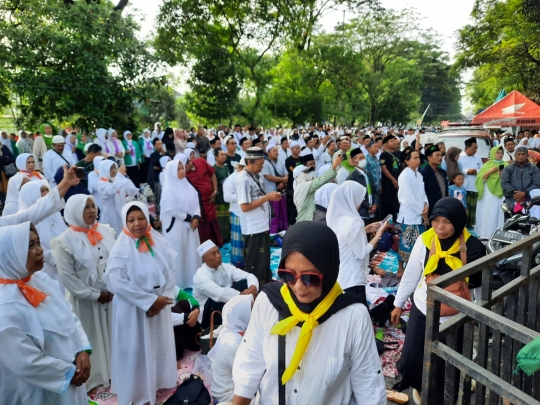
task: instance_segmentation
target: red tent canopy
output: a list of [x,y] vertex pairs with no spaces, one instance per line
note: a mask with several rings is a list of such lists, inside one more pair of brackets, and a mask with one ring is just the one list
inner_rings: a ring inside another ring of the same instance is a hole
[[514,90],[506,96],[476,116],[474,118],[471,124],[476,125],[482,124],[486,125],[509,126],[529,126],[540,125],[540,106],[529,99],[519,92]]

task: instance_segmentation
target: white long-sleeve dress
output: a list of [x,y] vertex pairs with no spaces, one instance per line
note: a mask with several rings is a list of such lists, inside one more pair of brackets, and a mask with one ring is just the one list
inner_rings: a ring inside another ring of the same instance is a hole
[[94,187],[97,192],[101,206],[100,223],[108,224],[114,229],[117,239],[122,230],[122,220],[120,216],[120,211],[125,204],[127,195],[136,195],[138,190],[130,179],[119,173],[116,176],[112,182],[102,180],[101,177]]
[[500,227],[502,228],[504,224],[504,213],[501,208],[504,201],[504,196],[498,197],[492,194],[485,181],[483,184],[484,189],[482,198],[477,201],[476,210],[476,223],[474,229],[479,238],[484,239],[489,239],[495,230]]
[[[376,350],[371,319],[365,306],[361,304],[353,304],[343,309],[315,328],[309,345],[301,361],[299,368],[285,386],[286,404],[305,405],[346,405],[351,404],[374,405],[383,405],[387,403],[384,379],[382,374],[381,363]],[[234,394],[246,398],[257,398],[260,405],[274,405],[279,403],[278,386],[278,335],[269,333],[278,320],[278,312],[273,306],[263,291],[257,297],[247,330],[237,351],[233,366]],[[286,365],[290,364],[302,328],[294,327],[286,335]]]
[[[77,316],[71,310],[71,304],[59,293],[57,283],[38,270],[27,284],[47,294],[47,298],[34,308],[23,298],[17,301],[6,302],[0,297],[0,340],[1,344],[0,357],[0,403],[5,404],[44,405],[88,405],[88,399],[85,384],[78,387],[70,384],[76,369],[74,362],[77,353],[91,348]],[[8,287],[19,288],[15,285]]]
[[100,224],[97,230],[104,238],[95,245],[91,245],[85,234],[69,229],[53,241],[53,250],[57,265],[59,275],[67,291],[66,295],[73,308],[73,312],[77,315],[92,347],[93,351],[91,358],[91,373],[86,385],[87,391],[101,385],[106,387],[110,385],[111,334],[112,310],[112,303],[101,304],[97,301],[101,293],[108,291],[103,278],[106,269],[109,252],[115,242],[114,231],[109,225]]

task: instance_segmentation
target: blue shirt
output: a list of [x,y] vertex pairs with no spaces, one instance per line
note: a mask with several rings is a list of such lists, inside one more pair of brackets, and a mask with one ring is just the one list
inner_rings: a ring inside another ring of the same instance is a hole
[[456,185],[453,185],[449,186],[449,196],[455,198],[456,198],[462,202],[463,206],[467,209],[467,205],[466,200],[467,190],[463,187],[457,187]]

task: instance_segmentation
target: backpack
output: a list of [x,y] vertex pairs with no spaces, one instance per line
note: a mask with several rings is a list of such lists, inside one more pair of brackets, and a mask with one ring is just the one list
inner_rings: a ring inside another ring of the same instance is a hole
[[195,375],[191,374],[189,378],[185,379],[181,385],[177,388],[175,392],[163,405],[209,405],[211,402],[211,397],[207,388],[206,388],[202,379]]

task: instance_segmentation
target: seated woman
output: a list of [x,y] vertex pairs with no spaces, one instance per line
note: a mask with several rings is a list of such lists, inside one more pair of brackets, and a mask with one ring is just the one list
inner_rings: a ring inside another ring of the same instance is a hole
[[[394,387],[401,391],[413,386],[413,399],[419,402],[422,381],[424,342],[426,323],[426,309],[427,287],[425,279],[429,274],[443,275],[451,271],[459,269],[463,265],[460,254],[460,240],[462,236],[466,249],[466,262],[470,263],[486,255],[485,246],[475,237],[470,234],[465,227],[467,216],[462,204],[457,198],[447,197],[438,201],[434,207],[429,220],[432,228],[428,231],[424,232],[414,245],[397,293],[394,303],[395,308],[391,316],[392,323],[396,324],[400,322],[402,308],[409,297],[414,293],[414,301],[411,311],[401,357],[397,364],[397,369],[403,376],[402,380]],[[470,277],[469,281],[470,287],[479,287],[481,280],[481,271]],[[440,387],[444,387],[444,371],[438,374],[442,381]],[[441,322],[447,321],[452,316],[440,317]],[[452,256],[444,259],[440,256],[443,252]],[[439,370],[445,370],[443,365]]]
[[222,314],[223,322],[223,328],[220,333],[219,338],[208,354],[208,358],[212,361],[212,384],[211,386],[213,399],[222,402],[229,402],[233,400],[234,394],[234,383],[232,377],[232,369],[236,353],[249,322],[251,314],[253,302],[253,297],[250,295],[240,295],[233,298],[224,305]]
[[201,327],[198,321],[198,317],[200,312],[200,306],[197,300],[191,295],[177,286],[176,304],[171,309],[172,321],[174,333],[176,354],[176,360],[182,360],[185,350],[196,351],[200,351],[200,337]]
[[58,289],[57,284],[41,271],[44,263],[44,257],[37,230],[30,222],[0,228],[0,256],[0,338],[2,350],[0,350],[0,396],[2,404],[23,404],[88,405],[85,385],[90,373],[90,359],[91,350],[86,336],[77,317],[73,314],[71,306]]
[[64,211],[65,219],[71,227],[52,241],[53,251],[57,265],[59,275],[67,290],[67,297],[73,307],[73,311],[79,318],[93,349],[93,367],[86,388],[90,391],[99,386],[109,387],[110,383],[110,364],[111,352],[110,333],[111,327],[110,323],[112,307],[111,302],[113,295],[108,290],[102,278],[106,268],[110,250],[115,245],[114,230],[105,224],[97,224],[97,207],[93,196],[80,194],[72,197],[67,203]]
[[172,304],[176,286],[174,276],[176,254],[167,240],[150,226],[148,208],[142,202],[130,202],[122,208],[121,217],[123,224],[123,229],[110,253],[106,271],[103,279],[109,291],[113,293],[111,379],[111,391],[117,394],[119,404],[155,404],[157,390],[175,388],[177,380],[175,346],[170,305]]
[[126,196],[133,196],[138,194],[138,190],[131,181],[126,176],[126,167],[122,166],[118,167],[116,163],[108,159],[100,162],[99,167],[99,173],[100,177],[98,182],[94,186],[98,194],[101,205],[100,217],[99,222],[110,225],[115,231],[117,239],[122,232],[122,223],[123,219],[119,216],[121,211],[126,202]]
[[288,403],[311,405],[344,404],[354,403],[366,405],[386,404],[385,384],[375,343],[371,319],[366,308],[356,294],[344,294],[337,281],[340,257],[338,240],[332,230],[323,224],[310,221],[305,221],[296,224],[288,230],[283,240],[282,255],[278,275],[285,284],[275,282],[266,284],[255,302],[248,327],[237,352],[233,367],[234,395],[233,404],[238,405],[248,405],[255,396],[261,405],[280,403],[280,395]]

